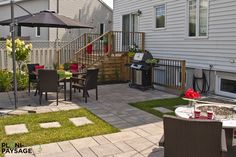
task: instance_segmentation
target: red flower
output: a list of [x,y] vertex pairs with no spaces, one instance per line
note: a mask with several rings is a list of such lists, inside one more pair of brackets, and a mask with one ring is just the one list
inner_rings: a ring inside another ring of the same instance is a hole
[[200,96],[199,92],[195,92],[194,90],[190,88],[191,89],[189,89],[185,92],[184,97],[190,99],[196,99],[200,98]]

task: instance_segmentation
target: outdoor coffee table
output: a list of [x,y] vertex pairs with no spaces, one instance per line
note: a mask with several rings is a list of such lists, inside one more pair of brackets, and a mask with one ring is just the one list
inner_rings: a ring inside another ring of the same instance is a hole
[[[222,126],[224,129],[226,134],[227,148],[230,149],[232,148],[233,132],[234,129],[236,129],[236,111],[235,114],[226,116],[218,116],[216,115],[215,119],[220,121],[222,122]],[[194,107],[186,105],[187,106],[181,106],[176,108],[175,112],[176,116],[183,118],[184,118],[188,119],[194,116]],[[235,105],[231,105],[213,104],[198,104],[194,106],[196,107],[195,108],[206,106],[212,106],[225,107],[232,108],[232,109],[236,107]]]

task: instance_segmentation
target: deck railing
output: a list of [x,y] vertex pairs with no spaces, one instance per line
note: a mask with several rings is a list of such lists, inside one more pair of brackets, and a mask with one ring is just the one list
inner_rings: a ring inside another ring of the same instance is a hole
[[86,66],[91,65],[99,61],[102,57],[113,54],[120,53],[128,52],[130,46],[134,46],[134,45],[138,46],[139,49],[144,50],[144,33],[140,32],[129,32],[115,31],[111,31],[103,34],[104,35],[86,33],[62,48],[58,51],[58,60],[59,64],[62,64],[68,62],[77,62]]
[[127,32],[117,31],[113,31],[112,33],[113,45],[113,49],[115,53],[121,53],[126,52],[128,51],[130,46],[132,46],[136,45],[139,49],[144,50],[144,33],[142,32]]
[[99,34],[95,34],[85,33],[83,34],[66,45],[59,49],[57,53],[58,55],[58,60],[60,64],[62,64],[71,61],[75,61],[75,57],[74,59],[76,53],[88,43],[94,40],[100,36]]
[[75,58],[78,63],[86,67],[92,65],[100,60],[104,57],[110,54],[111,50],[111,44],[110,42],[111,34],[112,33],[108,32],[104,34],[100,36],[99,36],[91,42],[87,42],[87,44],[83,47],[75,54]]
[[186,83],[186,62],[183,60],[165,59],[159,59],[159,62],[157,66],[155,68],[154,66],[153,75],[153,83],[156,85],[158,85],[176,89],[183,90],[185,89]]

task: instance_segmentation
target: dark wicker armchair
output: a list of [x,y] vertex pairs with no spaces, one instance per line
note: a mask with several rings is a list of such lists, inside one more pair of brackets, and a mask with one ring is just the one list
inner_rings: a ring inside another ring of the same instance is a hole
[[56,70],[39,70],[38,73],[39,74],[38,77],[39,81],[38,85],[39,91],[39,102],[41,106],[41,101],[43,92],[45,92],[46,96],[46,100],[47,98],[47,92],[56,92],[57,106],[58,104],[58,94],[61,88],[62,90],[62,88],[59,84],[59,78]]
[[28,91],[30,94],[31,85],[30,87],[31,83],[33,83],[37,84],[38,82],[36,75],[32,72],[35,71],[35,66],[39,66],[39,64],[27,64],[28,72],[28,81],[29,79],[28,84]]
[[87,97],[89,96],[88,91],[88,90],[95,89],[96,91],[96,100],[98,100],[98,93],[97,82],[99,69],[88,69],[86,73],[83,77],[80,78],[74,77],[71,79],[71,88],[82,90],[83,90],[83,96],[85,99],[86,104],[87,102]]
[[223,157],[225,152],[227,151],[224,131],[222,131],[222,123],[217,121],[203,120],[194,120],[178,118],[173,116],[164,116],[164,135],[159,144],[159,145],[164,146],[164,157]]

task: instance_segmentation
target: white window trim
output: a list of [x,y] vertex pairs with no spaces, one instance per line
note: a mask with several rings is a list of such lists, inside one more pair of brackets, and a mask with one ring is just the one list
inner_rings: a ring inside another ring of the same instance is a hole
[[220,89],[221,83],[221,79],[225,79],[234,80],[236,81],[236,78],[232,76],[228,76],[216,75],[216,80],[215,85],[216,89],[215,87],[215,93],[218,95],[226,96],[227,97],[236,98],[236,94],[231,93],[229,92],[221,91]]
[[40,31],[40,35],[38,36],[38,33],[37,28],[39,27],[35,27],[36,32],[35,30],[36,36],[35,34],[36,37],[40,37],[41,35],[41,28],[39,26]]
[[185,31],[186,29],[185,35],[186,33],[186,38],[189,39],[208,39],[209,37],[209,11],[210,1],[208,0],[207,13],[207,35],[205,36],[199,36],[199,10],[200,4],[199,2],[201,1],[197,0],[197,4],[196,11],[197,13],[196,20],[197,18],[196,22],[197,20],[196,25],[196,36],[189,36],[189,0],[186,0],[186,27]]
[[[153,8],[153,30],[155,31],[162,30],[166,30],[167,28],[167,3],[162,3],[155,5]],[[160,28],[156,28],[156,10],[158,6],[162,6],[160,5],[165,5],[165,27]]]

